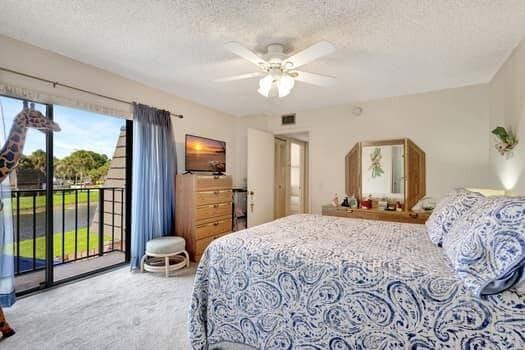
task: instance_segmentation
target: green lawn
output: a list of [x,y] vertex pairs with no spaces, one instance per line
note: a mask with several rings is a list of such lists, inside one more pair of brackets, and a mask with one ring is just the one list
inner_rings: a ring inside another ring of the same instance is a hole
[[[27,210],[33,208],[33,196],[28,196],[26,197],[20,197],[20,210]],[[36,208],[44,208],[46,203],[46,198],[44,193],[40,193],[36,198],[35,205],[36,203]],[[75,192],[66,192],[64,197],[66,206],[75,203]],[[83,190],[78,192],[78,203],[87,203],[87,190]],[[97,203],[99,195],[99,190],[90,190],[90,203]],[[62,205],[62,192],[54,194],[53,202],[55,206]],[[12,200],[13,210],[15,212],[17,206],[17,202],[15,198]]]
[[[67,231],[64,236],[65,240],[64,250],[64,254],[66,257],[75,253],[75,231]],[[77,243],[77,251],[80,257],[80,252],[87,252],[87,228],[82,228],[78,230]],[[32,258],[33,256],[33,242],[32,238],[27,240],[20,241],[20,256]],[[45,236],[37,237],[36,242],[36,259],[45,259]],[[62,257],[62,233],[56,233],[54,236],[54,257]],[[90,232],[89,243],[89,247],[90,251],[95,248],[98,254],[98,241],[99,243],[98,233],[94,232]],[[111,236],[104,236],[104,243],[111,242]],[[12,247],[6,247],[8,251],[12,251]],[[120,238],[117,234],[114,239]],[[116,244],[116,248],[121,246]]]

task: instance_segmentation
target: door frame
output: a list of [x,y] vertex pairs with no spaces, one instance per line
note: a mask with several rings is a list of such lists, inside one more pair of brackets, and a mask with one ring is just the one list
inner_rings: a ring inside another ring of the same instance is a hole
[[[282,137],[274,136],[274,147],[275,151],[274,166],[274,219],[285,217],[287,214],[287,203],[288,199],[287,194],[287,181],[289,177],[289,170],[287,165],[289,161],[288,140]],[[284,161],[281,156],[281,149],[277,149],[282,146],[284,148],[285,156]],[[284,174],[281,174],[282,169],[281,168],[283,161],[286,163],[285,167]],[[281,184],[281,176],[285,177],[282,182],[284,188],[280,188]],[[280,199],[283,203],[278,203]],[[282,198],[279,197],[281,193]]]
[[[308,205],[308,197],[309,193],[307,177],[308,177],[308,142],[292,138],[288,138],[289,151],[291,156],[291,145],[294,143],[300,145],[302,148],[300,172],[301,183],[300,194],[301,204],[303,213],[307,213],[309,208]],[[286,209],[288,210],[290,203],[289,204],[291,193],[291,158],[289,156],[288,175],[288,179],[286,201]]]
[[[292,134],[301,134],[306,133],[310,134],[310,131],[306,130],[290,130],[288,131],[284,131],[274,132],[274,137],[288,142],[290,141],[294,141],[298,143],[302,143],[304,146],[304,187],[303,191],[304,203],[304,213],[310,213],[311,194],[310,179],[310,153],[309,149],[310,141],[305,141],[294,138]],[[289,209],[288,208],[288,193],[285,194],[286,200],[285,206],[285,210]],[[289,168],[287,171],[287,176],[289,179]],[[288,185],[286,191],[288,192]]]

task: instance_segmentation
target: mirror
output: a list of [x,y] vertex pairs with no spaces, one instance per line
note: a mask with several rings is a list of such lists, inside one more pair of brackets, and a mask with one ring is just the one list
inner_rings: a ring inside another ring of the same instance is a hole
[[419,199],[423,198],[426,192],[426,159],[425,152],[409,139],[405,139],[359,142],[348,152],[345,158],[345,166],[346,172],[345,181],[347,196],[355,196],[359,201],[367,198],[371,195],[374,200],[385,198],[401,202],[406,210],[414,205]]
[[392,147],[392,193],[399,194],[403,194],[404,192],[404,147],[397,145]]
[[404,199],[404,145],[395,144],[397,145],[375,145],[362,147],[362,191],[364,198],[370,195],[374,198],[384,198],[382,197]]

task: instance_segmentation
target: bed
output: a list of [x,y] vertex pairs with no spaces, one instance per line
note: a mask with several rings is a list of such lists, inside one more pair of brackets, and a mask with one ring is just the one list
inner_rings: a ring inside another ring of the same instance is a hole
[[449,261],[441,249],[430,242],[423,225],[383,222],[303,214],[289,217],[222,237],[209,246],[197,270],[190,308],[189,335],[193,349],[447,349],[525,349],[525,296],[509,291],[481,298],[472,297],[455,275]]

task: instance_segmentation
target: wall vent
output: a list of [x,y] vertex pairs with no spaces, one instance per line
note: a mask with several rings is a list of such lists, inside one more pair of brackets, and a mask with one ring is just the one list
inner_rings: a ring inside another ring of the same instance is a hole
[[282,115],[281,120],[281,125],[294,125],[295,123],[295,119],[296,115],[294,114],[289,114],[287,115]]

